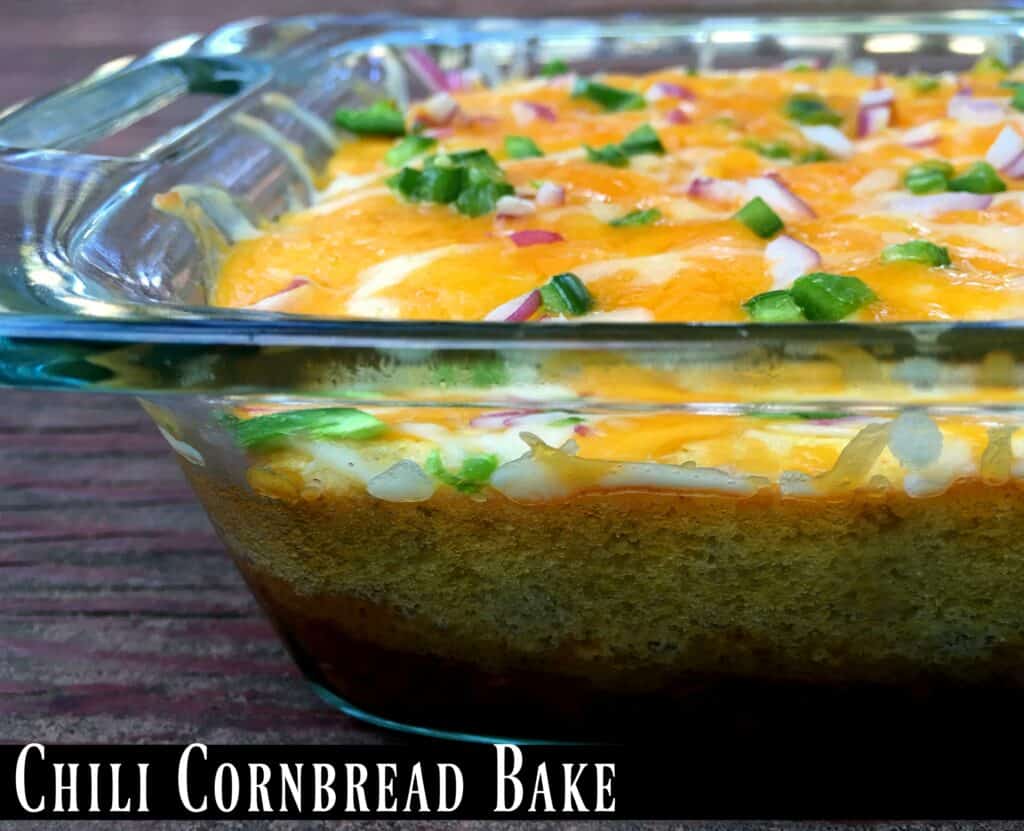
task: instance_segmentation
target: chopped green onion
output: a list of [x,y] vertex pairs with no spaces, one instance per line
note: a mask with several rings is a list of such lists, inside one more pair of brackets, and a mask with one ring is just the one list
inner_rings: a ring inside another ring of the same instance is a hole
[[988,194],[1005,191],[1007,187],[991,164],[982,160],[973,164],[965,171],[949,180],[948,188],[953,191],[962,191],[979,194]]
[[575,274],[569,273],[564,273],[553,276],[548,283],[540,288],[540,292],[543,306],[547,311],[568,316],[576,316],[584,314],[593,306],[592,298],[587,288]]
[[385,160],[388,165],[394,167],[400,167],[430,149],[438,143],[436,139],[426,136],[416,134],[406,136],[400,140],[388,150],[385,156]]
[[665,153],[665,149],[654,129],[647,123],[637,128],[627,135],[619,145],[620,149],[628,156],[651,154],[661,155]]
[[290,437],[300,437],[315,440],[361,440],[374,438],[386,431],[387,425],[375,417],[358,409],[346,408],[318,408],[274,413],[238,421],[234,426],[235,434],[240,444],[246,448],[258,447]]
[[549,78],[568,73],[569,68],[565,61],[558,59],[554,59],[544,64],[539,70],[539,74],[544,77]]
[[594,148],[588,145],[584,145],[588,161],[595,163],[599,163],[609,165],[615,167],[626,167],[629,163],[629,158],[617,144],[609,144],[599,148]]
[[912,193],[919,194],[933,193],[945,191],[949,185],[949,180],[954,171],[953,166],[946,161],[937,159],[922,162],[912,165],[906,172],[904,178],[904,184]]
[[840,411],[802,411],[798,412],[749,412],[745,414],[747,417],[770,420],[788,420],[792,419],[801,420],[833,420],[843,418],[845,414]]
[[418,187],[417,194],[421,200],[441,204],[448,204],[456,200],[462,191],[466,175],[463,169],[459,167],[430,165],[424,167],[421,180]]
[[803,164],[830,161],[832,157],[823,147],[814,147],[813,148],[803,151],[796,158],[797,163]]
[[784,227],[784,223],[763,198],[758,196],[749,201],[735,214],[736,218],[761,238],[768,239]]
[[803,314],[788,290],[773,290],[756,295],[743,303],[743,307],[755,322],[775,323],[794,322],[804,320]]
[[791,120],[803,125],[839,125],[842,120],[841,116],[830,109],[825,101],[819,96],[812,93],[800,93],[791,96],[784,105],[784,114]]
[[609,144],[599,148],[594,148],[588,145],[584,145],[588,160],[592,162],[605,164],[615,167],[623,167],[628,165],[630,156],[649,154],[664,154],[665,150],[657,134],[650,125],[645,124],[635,129],[618,144]]
[[873,291],[857,277],[817,272],[798,277],[794,282],[789,291],[793,299],[808,320],[817,321],[838,321],[850,315],[863,306],[877,299]]
[[550,422],[549,426],[567,426],[585,423],[586,419],[579,416],[570,416]]
[[466,216],[475,217],[488,213],[494,210],[499,199],[503,196],[514,194],[514,188],[506,182],[491,180],[484,180],[472,183],[462,189],[455,201],[455,205],[458,211]]
[[786,141],[770,141],[762,142],[751,138],[743,141],[742,146],[755,152],[764,157],[774,159],[788,159],[792,157],[793,151],[791,146]]
[[717,126],[728,128],[733,128],[737,126],[738,122],[734,117],[726,115],[718,116],[712,119],[712,123]]
[[655,222],[660,219],[662,215],[660,210],[656,209],[651,209],[641,210],[637,209],[628,213],[611,221],[609,224],[614,227],[624,227],[648,225]]
[[635,110],[644,108],[646,102],[642,95],[633,91],[625,90],[583,78],[579,78],[574,86],[572,96],[578,98],[586,98],[601,106],[605,111],[616,112],[627,110]]
[[454,203],[458,211],[468,216],[475,217],[493,211],[500,196],[514,194],[514,188],[504,180],[504,175],[500,167],[486,150],[478,149],[448,154],[439,154],[425,158],[422,170],[406,167],[388,179],[386,184],[408,201],[425,201],[440,204]]
[[887,246],[883,251],[881,257],[883,263],[906,261],[922,263],[933,267],[943,267],[951,264],[951,260],[947,249],[925,240],[914,240]]
[[399,136],[405,134],[405,124],[404,117],[392,104],[379,100],[368,108],[362,109],[341,108],[335,111],[334,119],[337,125],[353,133],[361,135],[390,135]]
[[539,157],[543,157],[544,154],[535,142],[529,137],[514,135],[505,136],[504,143],[504,149],[509,158],[516,159]]
[[444,466],[439,449],[435,448],[429,453],[424,465],[426,472],[443,483],[463,493],[477,493],[487,484],[498,465],[498,458],[493,454],[478,454],[465,457],[458,472],[451,472]]
[[[479,148],[471,150],[450,153],[445,156],[450,164],[466,167],[469,170],[490,177],[500,178],[504,175],[499,165],[486,149]],[[435,163],[439,163],[442,157],[438,156]]]
[[987,54],[980,57],[971,69],[971,73],[1005,73],[1010,70],[1006,63],[996,56]]
[[403,198],[409,201],[421,201],[420,190],[423,179],[423,173],[415,168],[405,167],[387,179],[386,184]]
[[509,383],[509,372],[505,361],[499,357],[492,358],[475,358],[471,360],[449,359],[438,362],[431,366],[431,381],[440,388],[479,387],[500,386]]
[[925,74],[917,74],[906,77],[912,91],[917,94],[925,94],[934,91],[939,88],[940,84],[939,80],[933,76]]
[[1010,103],[1013,108],[1019,111],[1024,111],[1024,82],[1015,86]]

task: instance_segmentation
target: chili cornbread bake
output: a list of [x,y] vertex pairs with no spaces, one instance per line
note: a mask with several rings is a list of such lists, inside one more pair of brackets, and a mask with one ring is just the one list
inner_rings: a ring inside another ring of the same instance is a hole
[[[691,375],[584,360],[551,383],[543,367],[509,369],[498,360],[490,370],[437,366],[431,407],[400,400],[365,407],[273,402],[231,407],[223,419],[247,460],[246,484],[223,485],[196,464],[185,466],[240,567],[306,670],[350,705],[395,721],[464,732],[533,735],[597,733],[641,717],[662,721],[698,700],[729,707],[735,690],[880,690],[1015,688],[1022,679],[1024,558],[1024,438],[1005,414],[989,419],[915,409],[869,416],[826,411],[724,413],[664,405],[704,400]],[[896,77],[793,64],[769,70],[695,73],[682,67],[639,76],[575,74],[555,62],[533,78],[488,86],[471,72],[444,72],[421,51],[408,50],[405,62],[436,91],[424,101],[376,103],[337,111],[340,142],[314,206],[283,217],[230,249],[211,297],[217,306],[351,318],[464,321],[797,323],[992,320],[1020,318],[1024,306],[1024,75],[986,57],[969,73]],[[850,360],[821,370],[819,389],[834,389],[836,401],[868,388]],[[456,406],[474,385],[518,406],[500,410]],[[804,370],[782,367],[769,377],[748,379],[769,400]],[[633,409],[559,405],[610,396]],[[750,389],[719,387],[716,401],[750,401]],[[991,356],[981,371],[999,372],[1001,356]]]

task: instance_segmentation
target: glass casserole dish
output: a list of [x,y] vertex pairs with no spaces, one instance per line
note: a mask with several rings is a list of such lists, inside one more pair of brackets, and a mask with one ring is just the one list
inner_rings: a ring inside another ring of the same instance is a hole
[[[1017,694],[1024,619],[1014,591],[1024,581],[1019,387],[1020,333],[1017,321],[869,323],[510,323],[334,319],[212,307],[210,296],[232,245],[256,236],[267,222],[313,203],[338,137],[327,126],[336,107],[425,98],[430,91],[403,61],[409,49],[425,49],[446,72],[470,68],[491,81],[528,75],[555,59],[583,73],[649,71],[678,64],[706,72],[820,59],[891,72],[966,70],[981,53],[1021,61],[1020,15],[967,12],[925,17],[729,19],[515,22],[320,17],[231,25],[204,38],[184,38],[5,115],[2,121],[0,380],[9,385],[136,393],[167,439],[238,566],[310,681],[330,703],[379,723],[442,735],[557,739],[647,734],[652,729],[718,730],[742,717],[787,724],[898,722],[928,702],[955,714],[965,701],[993,701]],[[94,142],[189,92],[224,97],[199,119],[126,160],[85,152]],[[370,419],[269,444],[246,438],[238,423],[263,414],[327,409]],[[498,467],[479,483],[459,464],[480,447],[494,452]],[[606,456],[587,446],[588,430],[630,436]],[[753,446],[784,447],[769,471],[750,468]],[[432,449],[441,451],[450,480],[428,474]]]

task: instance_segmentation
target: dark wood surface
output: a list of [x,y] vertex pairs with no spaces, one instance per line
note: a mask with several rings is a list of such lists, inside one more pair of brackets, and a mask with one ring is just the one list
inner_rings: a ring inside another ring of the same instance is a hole
[[[402,741],[396,736],[369,728],[328,709],[308,690],[219,545],[163,441],[133,399],[125,397],[0,391],[0,742],[100,742],[377,743]],[[76,79],[108,59],[141,51],[171,37],[242,17],[322,10],[327,4],[313,0],[177,0],[173,2],[78,2],[5,0],[0,11],[0,108]],[[536,0],[408,0],[403,7],[420,13],[498,13],[519,16],[547,7]],[[565,0],[558,10],[566,14],[637,8],[629,0]],[[330,7],[345,13],[380,7],[366,0]],[[752,6],[750,2],[724,0],[703,5],[717,11]],[[671,0],[653,0],[645,9],[681,7]],[[763,823],[756,827],[785,828],[786,823]]]

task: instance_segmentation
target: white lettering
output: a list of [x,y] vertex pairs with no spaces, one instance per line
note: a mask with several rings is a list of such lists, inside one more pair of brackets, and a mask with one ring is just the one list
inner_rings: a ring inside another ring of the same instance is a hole
[[[214,792],[215,802],[219,810],[223,812],[230,812],[237,806],[240,794],[240,779],[236,768],[231,763],[223,763],[216,768],[214,780]],[[229,800],[225,802],[224,783],[226,771],[230,784]]]
[[139,789],[138,812],[149,812],[148,801],[148,773],[149,763],[138,763],[139,785]]
[[207,809],[208,801],[205,795],[199,808],[194,807],[190,800],[188,789],[188,780],[189,758],[192,751],[198,749],[205,761],[208,757],[206,745],[199,743],[193,743],[186,747],[180,758],[178,768],[178,783],[179,799],[187,811],[194,813],[205,812]]
[[398,810],[397,800],[394,795],[395,781],[397,774],[397,765],[393,763],[377,763],[379,781],[378,790],[378,804],[377,808],[379,812],[393,812]]
[[[336,803],[336,794],[332,786],[336,777],[335,769],[332,765],[324,763],[313,763],[315,793],[314,812],[329,812]],[[325,803],[325,794],[328,799]]]
[[120,763],[113,763],[110,765],[111,769],[112,788],[111,793],[111,812],[126,812],[131,811],[131,801],[130,797],[123,805],[119,805],[120,799]]
[[[600,812],[607,812],[614,811],[615,807],[615,799],[612,795],[612,785],[615,775],[615,763],[596,763],[595,766],[597,778],[597,799],[595,811]],[[610,803],[605,804],[605,796],[611,797]],[[609,772],[606,782],[605,775],[606,768]]]
[[45,759],[45,749],[43,745],[38,743],[31,743],[23,747],[19,753],[16,764],[16,792],[18,801],[22,809],[30,813],[42,812],[45,808],[45,798],[41,797],[35,808],[29,805],[26,787],[26,769],[28,753],[32,749],[38,752],[40,759]]
[[[566,812],[574,810],[582,812],[587,812],[588,810],[578,789],[578,781],[580,776],[586,768],[585,764],[575,765],[571,764],[563,764],[564,783],[565,791],[563,810]],[[574,767],[578,767],[574,776],[572,772]]]
[[280,763],[280,770],[282,779],[280,811],[285,813],[288,809],[286,794],[286,789],[291,796],[293,808],[297,811],[301,811],[301,786],[303,763],[296,764],[294,773],[287,763]]
[[[346,793],[346,812],[357,810],[354,806],[358,799],[358,811],[367,812],[368,808],[364,786],[368,775],[367,769],[364,765],[356,763],[345,763],[347,784]],[[359,775],[358,779],[354,776],[357,771]]]
[[554,812],[555,808],[552,800],[550,784],[546,765],[542,764],[538,766],[536,778],[534,784],[534,791],[529,810],[535,813],[537,799],[540,794],[544,796],[544,812]]
[[66,766],[69,772],[69,782],[64,781],[65,763],[54,763],[53,767],[55,788],[54,812],[64,812],[64,792],[68,793],[68,812],[78,813],[77,792],[77,779],[78,763],[70,763]]
[[[439,785],[438,812],[450,812],[456,810],[461,803],[464,791],[464,784],[463,775],[459,767],[451,763],[438,763]],[[448,773],[452,773],[453,790],[454,794],[451,803],[448,802]]]
[[[523,757],[521,750],[516,745],[494,745],[497,755],[497,804],[495,808],[495,812],[508,812],[516,810],[522,802],[523,796],[523,786],[517,776],[522,767]],[[506,782],[511,784],[514,800],[510,806],[506,801]],[[513,764],[511,772],[506,773],[506,756],[511,753]]]
[[259,811],[270,812],[272,809],[267,785],[271,775],[270,767],[263,763],[253,763],[249,765],[250,791],[249,811],[254,813]]
[[411,772],[409,789],[406,802],[403,808],[403,812],[409,812],[413,810],[411,806],[414,794],[415,794],[419,802],[418,811],[425,812],[429,812],[429,805],[426,795],[426,790],[422,770],[422,764],[418,762],[414,764]]

